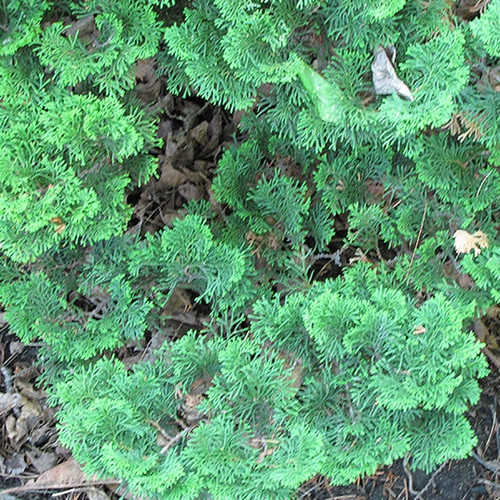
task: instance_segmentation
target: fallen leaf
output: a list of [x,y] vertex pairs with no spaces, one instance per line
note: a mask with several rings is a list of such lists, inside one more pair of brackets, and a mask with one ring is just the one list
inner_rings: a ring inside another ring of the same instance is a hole
[[6,420],[5,423],[6,436],[9,440],[14,449],[18,449],[20,448],[24,439],[23,438],[27,435],[29,430],[27,425],[26,420],[17,419],[14,415],[9,415]]
[[22,402],[22,395],[15,393],[7,393],[5,394],[0,394],[0,415],[6,413],[12,409],[21,406]]
[[56,454],[48,452],[42,453],[38,455],[34,452],[27,452],[26,456],[39,474],[43,473],[50,469],[54,467],[58,460]]
[[187,178],[185,174],[181,172],[173,166],[171,161],[165,159],[161,164],[161,175],[157,185],[162,186],[168,186],[177,187],[186,182]]
[[178,191],[180,195],[188,201],[193,200],[200,200],[203,195],[203,189],[201,186],[188,182],[186,182],[178,187]]
[[33,482],[29,482],[28,484],[41,485],[48,485],[81,484],[86,482],[87,478],[80,467],[72,457],[70,459],[55,466],[44,472]]
[[208,142],[209,122],[207,121],[203,121],[197,125],[188,132],[188,137],[194,139],[199,145],[204,146]]
[[472,249],[477,257],[481,252],[481,248],[488,248],[489,244],[487,235],[481,231],[476,231],[475,233],[471,234],[464,230],[457,230],[454,234],[455,244],[455,248],[458,253],[469,253]]
[[409,88],[397,75],[394,65],[395,63],[396,51],[395,47],[391,45],[385,48],[380,45],[374,50],[374,60],[371,67],[375,94],[384,95],[395,93],[413,102],[414,98]]
[[9,415],[5,423],[7,437],[11,442],[12,446],[18,450],[31,430],[39,421],[42,414],[42,408],[38,403],[23,396],[21,396],[21,410],[19,416]]
[[108,500],[111,498],[104,492],[96,488],[85,488],[85,493],[87,496],[88,500]]
[[77,34],[80,39],[84,39],[88,38],[92,34],[97,33],[97,26],[96,28],[94,14],[87,16],[79,19],[71,25],[64,28],[63,32],[67,36],[75,37]]
[[27,464],[24,458],[24,454],[17,453],[6,458],[5,463],[7,473],[17,475],[24,473],[27,467]]
[[481,319],[475,319],[473,322],[473,329],[476,336],[480,341],[486,344],[488,348],[493,348],[491,349],[499,350],[500,348],[495,336]]
[[22,342],[18,341],[11,341],[9,344],[9,351],[11,355],[19,354],[24,350],[25,346]]
[[413,333],[415,335],[421,334],[426,332],[426,328],[422,325],[420,325],[414,328]]
[[136,65],[135,78],[136,86],[135,90],[139,99],[147,103],[151,103],[157,101],[161,89],[161,85],[156,73],[155,68],[156,64],[154,59],[150,58],[148,59],[142,59],[137,61]]

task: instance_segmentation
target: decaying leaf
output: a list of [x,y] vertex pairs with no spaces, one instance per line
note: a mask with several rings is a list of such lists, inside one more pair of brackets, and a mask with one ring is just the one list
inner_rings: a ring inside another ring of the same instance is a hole
[[474,333],[475,333],[477,338],[482,342],[486,344],[487,347],[498,351],[500,348],[497,340],[495,336],[481,319],[475,319],[472,324]]
[[37,455],[34,451],[30,451],[25,454],[33,466],[39,474],[45,472],[54,467],[57,462],[57,456],[55,453],[47,452],[43,452]]
[[30,431],[39,421],[39,420],[42,415],[42,411],[41,407],[38,403],[22,396],[21,409],[20,413],[17,417],[13,415],[8,416],[5,422],[6,435],[13,447],[17,449],[25,442]]
[[110,497],[103,491],[96,488],[85,488],[85,493],[87,497],[87,500],[109,500]]
[[0,415],[3,415],[8,412],[13,408],[21,406],[22,402],[22,395],[15,393],[7,393],[3,394],[0,394]]
[[458,253],[469,253],[472,249],[477,257],[481,252],[481,248],[488,248],[489,244],[487,235],[481,231],[476,231],[475,233],[471,234],[464,230],[457,230],[454,234],[455,244],[455,248]]
[[36,481],[27,483],[27,484],[42,485],[46,485],[50,486],[55,484],[59,485],[68,484],[68,485],[85,483],[88,479],[73,458],[72,458],[40,474]]
[[14,475],[18,475],[24,473],[27,467],[27,464],[24,457],[24,454],[20,453],[15,453],[15,454],[7,457],[5,461],[6,471],[10,474]]
[[371,67],[372,71],[375,94],[384,95],[395,93],[413,102],[414,97],[409,88],[397,75],[394,67],[396,54],[395,46],[389,46],[385,48],[380,45],[374,51],[374,60]]

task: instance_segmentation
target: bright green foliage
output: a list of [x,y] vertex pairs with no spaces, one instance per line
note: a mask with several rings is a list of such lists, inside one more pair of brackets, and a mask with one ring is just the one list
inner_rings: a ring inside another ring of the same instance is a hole
[[49,2],[42,0],[13,0],[15,1],[4,2],[0,9],[0,16],[2,27],[2,35],[0,38],[0,55],[5,56],[12,55],[21,47],[32,44],[37,38],[41,31],[41,21],[45,12],[49,7]]
[[470,25],[474,35],[480,39],[489,55],[495,57],[500,57],[500,0],[492,0],[488,5],[485,11],[480,18],[475,19]]
[[471,254],[465,255],[461,262],[461,266],[465,272],[471,275],[475,284],[479,290],[479,294],[481,305],[485,308],[500,302],[500,250],[498,246],[494,246],[491,250],[487,250],[479,256],[475,257]]
[[167,299],[176,286],[192,289],[199,293],[199,300],[212,301],[221,308],[233,307],[234,308],[245,307],[254,295],[249,277],[252,272],[247,252],[228,244],[215,241],[210,229],[200,216],[190,215],[184,219],[176,221],[172,229],[165,229],[160,236],[148,237],[146,246],[136,248],[131,252],[130,273],[144,284],[155,283],[151,292],[162,295],[162,300]]
[[63,86],[74,86],[83,81],[90,80],[101,92],[121,94],[133,85],[133,71],[135,63],[138,59],[144,59],[156,55],[161,34],[160,27],[153,9],[153,2],[140,2],[128,0],[118,2],[95,0],[75,6],[74,11],[78,19],[70,26],[65,26],[61,21],[52,24],[43,32],[37,52],[43,65],[55,68],[55,75]]
[[[292,499],[302,483],[321,473],[335,484],[346,484],[402,457],[427,472],[445,460],[465,457],[477,441],[463,413],[480,398],[479,379],[488,373],[480,345],[466,328],[486,308],[499,302],[500,93],[498,88],[499,2],[494,0],[471,23],[455,16],[449,0],[298,0],[196,0],[189,2],[135,0],[68,2],[25,0],[4,3],[1,12],[0,104],[0,301],[12,329],[25,343],[39,341],[52,403],[60,405],[61,439],[90,474],[118,478],[137,497],[175,500]],[[145,235],[128,226],[133,208],[125,200],[156,173],[155,119],[133,95],[136,61],[155,57],[163,89],[244,112],[234,144],[219,154],[216,167],[205,172],[210,194],[181,208],[172,224]],[[380,45],[411,94],[375,94],[372,65]],[[182,289],[204,327],[184,333],[171,328],[169,313]],[[146,349],[144,361],[127,368],[116,349],[131,343],[140,349],[144,338],[164,341],[156,352]],[[483,239],[467,255],[453,239],[458,229]]]
[[[109,86],[115,77],[123,86],[123,77],[138,57],[148,57],[156,52],[158,39],[145,45],[142,32],[154,37],[152,29],[144,30],[151,20],[129,10],[123,2],[111,3],[118,6],[105,12],[109,19],[118,19],[118,9],[122,14],[127,11],[137,25],[134,32],[122,32],[116,28],[111,36],[122,46],[118,52],[109,45],[104,49],[108,55],[110,73],[105,73],[93,56],[87,61],[94,69],[77,77],[75,69],[83,71],[87,63],[78,54],[76,67],[65,70],[58,61],[70,62],[75,50],[71,45],[77,42],[60,34],[62,23],[53,24],[44,29],[29,23],[41,20],[42,8],[48,8],[48,2],[37,3],[37,15],[21,28],[13,26],[32,11],[24,10],[26,2],[9,2],[5,15],[12,25],[9,29],[18,36],[23,29],[30,33],[10,45],[4,42],[4,47],[10,47],[0,60],[2,110],[0,114],[2,151],[0,167],[0,241],[4,254],[17,261],[30,261],[54,247],[73,243],[90,244],[122,233],[131,214],[124,202],[124,189],[132,183],[140,183],[149,178],[156,169],[154,160],[141,154],[155,140],[152,120],[131,97],[119,100],[116,96],[99,96],[95,91],[103,87],[89,76],[97,72]],[[44,52],[45,43],[53,50],[59,50],[56,59],[50,59]],[[53,65],[56,69],[54,76],[48,79],[44,64]],[[135,52],[130,48],[133,43],[141,44],[142,52]],[[57,41],[46,40],[57,27]],[[119,52],[127,55],[127,63],[119,61]],[[96,24],[101,19],[96,6]],[[80,84],[79,88],[67,86]]]
[[[282,307],[278,301],[262,301],[256,305],[255,338],[203,339],[192,332],[162,351],[160,360],[126,374],[117,362],[100,362],[55,388],[65,424],[61,438],[92,471],[99,471],[104,477],[118,471],[133,489],[141,485],[141,492],[171,499],[184,492],[186,498],[195,498],[198,491],[208,492],[211,498],[288,498],[304,479],[321,472],[338,484],[353,480],[361,473],[373,473],[378,465],[411,454],[414,466],[428,470],[445,459],[463,457],[476,440],[463,413],[469,403],[476,403],[480,393],[476,377],[486,374],[486,365],[473,338],[462,330],[463,320],[471,316],[474,306],[464,307],[439,294],[419,307],[399,290],[384,285],[380,276],[366,265],[358,265],[347,273],[345,279],[329,281],[312,288],[306,296],[292,293]],[[176,428],[176,415],[184,397],[200,384],[204,380],[206,395],[196,406],[201,422],[195,430]],[[160,454],[150,422],[160,423],[167,434],[177,438],[175,446]],[[290,364],[303,363],[304,381],[295,385],[296,377]],[[106,442],[106,452],[97,457],[91,443]],[[150,486],[141,483],[147,475],[153,477]],[[162,470],[162,483],[156,484],[157,470]],[[118,426],[124,429],[119,435],[112,431]],[[262,350],[265,339],[270,347]]]
[[[286,169],[291,169],[295,165],[287,165],[285,161],[278,161],[270,168],[264,166],[265,158],[256,141],[246,141],[237,149],[226,151],[218,164],[217,174],[213,184],[214,193],[219,201],[226,203],[234,209],[235,215],[246,222],[250,230],[258,234],[272,233],[280,241],[289,241],[293,246],[302,242],[307,232],[312,231],[328,233],[331,225],[328,221],[321,221],[321,208],[317,208],[313,211],[307,192],[307,185],[283,174]],[[317,237],[317,242],[323,240],[330,241],[326,236]],[[316,223],[311,223],[314,216]]]
[[[75,361],[88,359],[103,351],[117,347],[127,340],[141,337],[146,327],[146,316],[153,305],[135,292],[124,274],[114,276],[101,287],[94,285],[77,287],[77,276],[73,274],[60,276],[62,265],[49,270],[50,276],[45,272],[30,273],[14,267],[9,268],[4,264],[0,289],[1,301],[7,309],[6,318],[18,336],[26,343],[39,339],[44,341],[56,360]],[[78,266],[84,273],[86,268]]]

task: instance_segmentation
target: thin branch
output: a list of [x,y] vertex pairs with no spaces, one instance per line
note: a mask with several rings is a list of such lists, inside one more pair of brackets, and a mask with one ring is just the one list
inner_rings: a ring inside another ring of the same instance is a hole
[[32,491],[43,491],[64,489],[73,488],[84,488],[94,486],[121,485],[122,482],[112,480],[104,481],[90,481],[86,483],[66,484],[55,484],[27,485],[1,490],[0,494],[3,495],[21,493]]
[[409,274],[412,267],[413,263],[420,240],[422,233],[426,216],[428,203],[428,199],[426,197],[424,207],[424,211],[416,242],[413,250],[409,266],[406,274],[404,280],[405,281],[409,278]]

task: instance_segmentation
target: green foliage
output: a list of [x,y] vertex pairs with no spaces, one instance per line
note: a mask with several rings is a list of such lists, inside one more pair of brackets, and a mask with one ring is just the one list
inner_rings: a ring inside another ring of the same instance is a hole
[[199,293],[198,300],[212,301],[220,308],[238,308],[247,306],[254,295],[249,277],[253,271],[246,251],[226,243],[215,241],[209,227],[200,216],[189,215],[182,220],[175,221],[172,229],[164,229],[159,236],[148,237],[146,245],[135,248],[131,251],[129,268],[130,274],[145,284],[154,283],[152,292],[161,296],[163,301],[168,298],[176,286],[192,289]]
[[[428,470],[448,457],[463,457],[476,440],[463,413],[469,403],[477,402],[480,392],[476,379],[486,373],[485,360],[479,356],[479,345],[461,326],[473,314],[474,306],[465,307],[438,294],[420,307],[398,289],[384,285],[381,276],[366,265],[357,265],[340,280],[331,280],[313,287],[308,294],[291,294],[282,307],[277,300],[259,302],[256,307],[256,321],[250,330],[257,335],[224,340],[220,337],[205,340],[191,332],[171,346],[167,345],[155,363],[137,366],[128,375],[118,362],[101,361],[54,387],[64,425],[61,438],[91,470],[104,476],[117,472],[133,488],[141,485],[141,492],[167,498],[189,487],[195,490],[185,498],[195,498],[197,492],[207,492],[214,498],[289,498],[293,490],[314,474],[323,473],[339,484],[352,480],[361,473],[372,473],[380,463],[388,463],[409,453],[415,466]],[[175,414],[195,396],[198,424],[182,430]],[[155,439],[151,422],[158,423],[175,442],[163,452]],[[305,375],[302,383],[292,369],[291,362],[299,354]],[[162,469],[162,483],[142,484],[146,476],[154,478]],[[106,442],[106,453],[96,456],[93,443]],[[203,384],[203,397],[196,391]],[[265,339],[269,348],[261,348]]]
[[[4,40],[4,53],[0,61],[2,109],[0,117],[2,150],[0,169],[0,239],[3,253],[18,262],[29,261],[60,245],[93,243],[122,233],[132,210],[124,202],[124,190],[133,182],[137,184],[149,178],[156,169],[154,160],[141,154],[155,141],[153,121],[130,96],[120,99],[115,95],[103,96],[96,92],[104,89],[98,78],[108,86],[114,81],[124,85],[124,76],[139,57],[147,57],[156,53],[159,36],[151,27],[153,13],[151,8],[136,2],[112,2],[104,15],[101,1],[94,5],[86,4],[95,26],[85,24],[88,37],[98,28],[100,36],[106,36],[105,23],[117,22],[110,35],[121,48],[110,44],[103,48],[108,61],[104,67],[93,54],[83,57],[79,50],[88,50],[76,36],[65,36],[61,31],[76,27],[53,23],[42,30],[40,24],[43,9],[49,8],[48,2],[10,2],[6,12],[13,35],[20,36],[21,28],[13,25],[25,18],[30,21],[22,27],[29,34],[10,44]],[[56,69],[49,79],[45,65]],[[126,22],[128,27],[124,32],[117,27]],[[25,10],[21,4],[29,4],[31,10]],[[133,51],[134,43],[141,47],[139,51]],[[120,54],[127,56],[125,61],[120,60]],[[91,76],[99,74],[96,82]],[[133,3],[138,11],[131,9]]]
[[24,46],[31,45],[37,38],[41,31],[41,22],[44,14],[49,7],[49,2],[42,0],[19,0],[15,1],[3,2],[0,8],[0,17],[2,25],[2,35],[0,39],[0,56],[8,56],[13,54],[20,48]]
[[37,52],[43,65],[55,68],[55,75],[62,86],[74,86],[83,81],[90,80],[101,92],[121,94],[133,86],[133,69],[137,60],[155,56],[161,35],[160,27],[153,9],[153,2],[140,2],[133,0],[115,1],[88,1],[81,5],[76,4],[73,11],[77,18],[71,26],[66,26],[61,22],[55,22],[44,30]]
[[493,57],[500,57],[500,2],[497,0],[492,0],[488,5],[484,13],[478,18],[471,22],[470,26],[474,35],[480,39],[489,55]]
[[[497,78],[499,1],[495,0],[471,23],[453,16],[451,2],[332,0],[193,0],[184,11],[171,0],[139,0],[64,2],[26,0],[5,3],[0,9],[2,34],[0,53],[0,252],[0,300],[11,328],[25,343],[39,341],[52,403],[60,405],[60,438],[90,474],[118,478],[137,497],[165,499],[291,499],[303,482],[320,473],[336,484],[346,484],[402,457],[426,471],[447,460],[465,457],[477,441],[463,413],[480,398],[479,379],[488,373],[480,345],[466,328],[485,308],[499,302],[500,95]],[[217,166],[206,172],[210,195],[182,206],[171,224],[145,236],[128,226],[133,209],[127,202],[157,171],[155,118],[133,95],[136,61],[154,57],[165,86],[176,95],[192,95],[243,113],[238,141],[217,156]],[[371,68],[378,48],[395,47],[394,72],[411,90],[411,98],[375,94]],[[178,296],[188,296],[203,327],[186,333],[170,328],[171,310]],[[131,343],[141,349],[145,338],[164,342],[154,353],[148,348],[142,362],[126,367],[117,349]],[[453,237],[459,229],[482,237],[482,246],[463,250]]]

